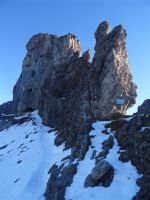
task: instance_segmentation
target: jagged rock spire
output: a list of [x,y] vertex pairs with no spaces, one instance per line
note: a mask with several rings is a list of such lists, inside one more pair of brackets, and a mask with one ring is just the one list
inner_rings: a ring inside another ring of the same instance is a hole
[[120,24],[111,31],[110,30],[108,22],[102,22],[98,27],[95,33],[96,42],[94,58],[90,64],[90,53],[88,49],[81,57],[81,50],[80,43],[74,35],[70,34],[60,37],[53,35],[39,33],[30,39],[27,45],[27,54],[23,62],[23,67],[21,75],[14,88],[14,93],[13,104],[17,112],[22,112],[35,109],[38,109],[44,123],[56,128],[59,132],[59,133],[55,143],[60,144],[65,141],[67,147],[72,145],[76,146],[75,142],[80,145],[84,139],[84,147],[79,153],[81,159],[88,145],[88,138],[83,135],[87,133],[92,121],[102,119],[109,119],[116,115],[120,114],[121,115],[126,113],[127,109],[131,107],[135,102],[136,94],[136,87],[132,80],[130,66],[128,62],[128,58],[126,46],[126,32]]
[[100,23],[95,33],[95,35],[96,41],[104,39],[102,38],[104,37],[109,33],[110,29],[109,23],[107,21],[103,21],[105,22]]
[[27,44],[27,53],[23,61],[22,71],[21,75],[16,84],[14,88],[13,94],[13,100],[16,108],[18,112],[21,112],[34,109],[38,109],[40,97],[40,90],[49,73],[53,74],[53,69],[58,65],[68,61],[74,53],[77,53],[79,57],[81,54],[81,49],[79,41],[74,35],[70,34],[59,37],[55,35],[46,34],[42,33],[38,33],[40,34],[35,35],[31,38]]
[[[132,77],[130,67],[128,60],[126,45],[126,36],[127,36],[126,32],[121,25],[117,26],[109,33],[109,26],[107,22],[102,22],[99,26],[96,32],[95,37],[96,38],[95,53],[92,64],[99,77],[100,82],[99,91],[100,95],[98,95],[98,101],[94,103],[94,110],[98,110],[102,113],[97,113],[97,118],[99,114],[105,118],[116,112],[125,114],[127,109],[131,107],[135,103],[136,95],[136,85],[132,81]],[[93,96],[97,94],[96,90]]]

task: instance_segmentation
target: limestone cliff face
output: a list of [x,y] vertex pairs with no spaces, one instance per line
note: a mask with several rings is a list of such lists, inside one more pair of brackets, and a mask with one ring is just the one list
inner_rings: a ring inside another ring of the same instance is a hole
[[69,145],[76,145],[77,141],[83,140],[88,128],[92,121],[100,119],[109,119],[118,114],[125,114],[127,109],[131,107],[135,103],[136,93],[136,87],[132,80],[132,77],[128,60],[126,45],[126,32],[121,25],[117,26],[110,33],[110,28],[108,22],[102,22],[98,27],[95,33],[96,42],[95,49],[95,56],[90,64],[90,54],[89,50],[81,55],[81,49],[80,44],[76,37],[70,34],[60,37],[47,34],[39,34],[32,37],[27,45],[27,54],[23,62],[23,66],[21,75],[14,88],[14,97],[13,102],[14,106],[18,112],[23,112],[29,110],[38,109],[44,123],[49,125],[57,129],[59,133],[55,143],[60,144],[64,141]]
[[70,34],[60,37],[54,35],[44,34],[40,33],[32,37],[29,41],[27,45],[27,53],[23,61],[22,72],[14,88],[13,94],[13,100],[17,109],[17,111],[22,112],[32,109],[38,109],[40,93],[40,90],[49,73],[51,73],[57,65],[62,63],[66,61],[76,52],[80,55],[81,50],[79,42],[75,36]]
[[92,103],[94,116],[97,118],[101,117],[102,118],[107,118],[114,115],[116,113],[120,113],[125,114],[128,108],[129,108],[135,103],[136,95],[136,85],[132,82],[132,78],[130,66],[128,60],[126,45],[126,32],[121,25],[117,26],[110,33],[110,28],[107,22],[102,22],[99,26],[95,33],[96,42],[95,49],[95,53],[94,58],[92,63],[92,67],[97,80],[92,83],[92,88],[96,88],[96,91],[92,90],[92,97],[96,96],[96,98]]

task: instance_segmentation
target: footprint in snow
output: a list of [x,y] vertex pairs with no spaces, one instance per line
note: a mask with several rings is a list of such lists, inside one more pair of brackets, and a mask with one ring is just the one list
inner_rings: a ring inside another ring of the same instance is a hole
[[26,140],[29,136],[30,135],[26,134],[25,138]]
[[7,144],[5,145],[0,147],[0,151],[1,150],[7,147],[9,145]]
[[17,163],[18,164],[22,163],[22,160],[18,160]]
[[20,178],[16,179],[13,183],[17,183],[20,179],[18,179]]
[[29,143],[33,142],[35,140],[30,140]]
[[19,145],[17,149],[21,148],[24,144],[23,142],[21,145],[20,143],[20,147]]

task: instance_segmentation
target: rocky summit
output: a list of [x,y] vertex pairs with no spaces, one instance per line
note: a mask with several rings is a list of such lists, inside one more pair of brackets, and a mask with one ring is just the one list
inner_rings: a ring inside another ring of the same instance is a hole
[[[1,141],[0,146],[0,174],[4,168],[5,172],[0,175],[2,178],[2,185],[0,182],[0,199],[9,200],[26,200],[30,199],[35,200],[77,200],[79,199],[96,200],[100,199],[105,200],[150,200],[150,167],[149,152],[150,142],[149,137],[150,117],[150,100],[146,100],[138,109],[137,113],[130,117],[126,117],[126,112],[131,106],[135,104],[137,86],[133,83],[126,45],[126,40],[127,34],[122,25],[117,26],[111,30],[107,21],[100,23],[95,33],[95,52],[93,58],[91,58],[89,49],[82,54],[80,43],[76,36],[72,34],[62,36],[40,33],[32,37],[27,44],[27,53],[23,61],[22,70],[21,74],[13,90],[13,100],[0,105],[0,137]],[[5,192],[7,188],[11,188],[9,194]],[[13,170],[13,174],[10,169],[6,170],[11,165]]]
[[126,32],[120,24],[111,31],[108,22],[102,22],[98,27],[95,33],[96,44],[95,47],[95,52],[93,60],[90,63],[90,51],[88,50],[82,54],[80,44],[78,40],[75,36],[70,34],[59,37],[54,35],[44,34],[37,34],[30,39],[27,45],[27,54],[24,59],[21,74],[13,90],[13,100],[12,104],[15,111],[20,113],[32,110],[38,109],[44,123],[57,129],[59,133],[56,143],[59,144],[66,142],[66,146],[74,145],[76,138],[79,137],[79,141],[88,131],[92,121],[104,119],[110,119],[116,116],[125,114],[128,108],[129,108],[135,103],[136,95],[136,85],[133,83],[130,66],[128,62],[128,58],[126,46]]
[[60,37],[54,36],[56,35],[44,34],[40,33],[32,37],[29,41],[26,47],[27,49],[27,54],[23,61],[22,71],[20,76],[15,86],[13,92],[13,101],[17,112],[22,112],[30,110],[38,109],[39,107],[41,90],[45,81],[49,75],[56,76],[54,72],[58,65],[62,64],[71,58],[70,57],[76,53],[80,55],[81,51],[79,42],[75,36],[70,34]]

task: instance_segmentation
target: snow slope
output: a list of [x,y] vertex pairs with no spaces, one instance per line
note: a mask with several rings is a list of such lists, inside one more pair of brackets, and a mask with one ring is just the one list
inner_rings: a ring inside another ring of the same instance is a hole
[[47,133],[50,129],[42,124],[41,120],[36,111],[31,114],[32,120],[21,125],[16,125],[12,126],[8,129],[0,132],[0,147],[5,147],[0,150],[0,199],[7,200],[43,200],[44,198],[43,193],[45,192],[46,186],[49,176],[48,171],[53,164],[57,162],[59,164],[62,158],[70,154],[70,150],[66,151],[63,151],[63,145],[58,147],[54,146],[55,132]]
[[[43,125],[41,120],[36,111],[31,113],[31,120],[20,125],[14,125],[7,129],[0,132],[0,200],[44,200],[44,194],[49,177],[48,172],[52,165],[56,163],[58,166],[62,164],[61,160],[65,157],[71,154],[71,150],[63,151],[64,147],[63,145],[57,147],[54,145],[55,131]],[[102,142],[110,137],[101,131],[105,129],[104,127],[107,122],[101,122],[99,121],[93,124],[94,129],[89,133],[92,137],[92,147],[90,147],[83,161],[75,160],[74,163],[79,162],[78,170],[74,177],[73,182],[70,187],[67,187],[65,197],[66,200],[100,200],[98,199],[107,200],[131,200],[134,195],[138,192],[139,188],[136,184],[136,179],[139,177],[134,166],[132,166],[130,162],[124,163],[118,160],[119,154],[118,155],[119,147],[116,140],[114,138],[114,145],[107,156],[106,160],[114,167],[115,171],[114,179],[110,186],[106,188],[101,186],[90,188],[84,188],[84,182],[87,176],[91,173],[92,169],[95,165],[95,160],[90,159],[94,149],[99,153],[102,148]],[[67,166],[70,161],[65,161]],[[113,132],[109,131],[113,137]],[[19,117],[22,118],[27,116],[27,115]]]
[[[102,145],[101,143],[105,140],[108,139],[109,136],[102,133],[102,130],[105,130],[104,125],[109,122],[97,122],[93,124],[94,131],[93,129],[90,133],[91,136],[95,136],[92,140],[92,146],[94,146],[94,148],[90,148],[86,155],[84,160],[79,163],[78,168],[78,173],[75,175],[74,180],[71,186],[67,188],[66,196],[66,200],[77,200],[81,199],[90,200],[100,200],[98,199],[105,200],[131,200],[136,193],[137,191],[138,193],[139,188],[136,184],[136,180],[139,176],[136,171],[136,167],[132,166],[130,162],[126,163],[124,163],[118,160],[119,154],[118,156],[119,147],[117,143],[116,138],[115,140],[113,148],[112,148],[107,156],[106,160],[114,167],[115,171],[115,173],[113,181],[110,186],[106,188],[101,186],[102,187],[98,186],[93,188],[89,187],[88,188],[84,188],[84,182],[86,178],[91,172],[95,164],[95,160],[91,160],[92,153],[94,149],[98,152],[100,152]],[[110,134],[113,135],[113,133]]]

